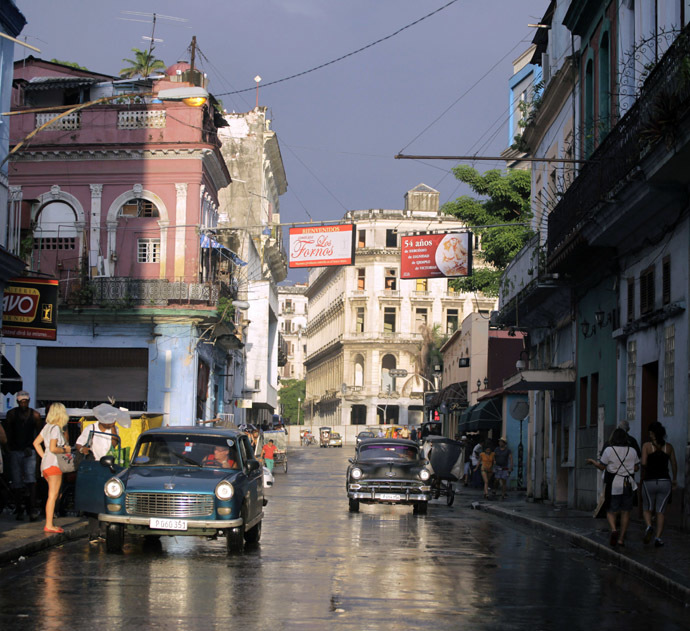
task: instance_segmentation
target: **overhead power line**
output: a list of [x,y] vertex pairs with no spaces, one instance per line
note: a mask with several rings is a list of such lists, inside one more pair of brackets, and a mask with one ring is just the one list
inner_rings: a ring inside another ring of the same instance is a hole
[[[414,26],[440,12],[458,1],[459,0],[452,0],[446,4],[390,34],[356,50],[341,56],[337,58],[304,71],[291,75],[287,77],[262,84],[263,88],[293,79],[311,73],[355,55],[396,36],[405,30]],[[214,94],[217,97],[231,95],[256,90],[256,85],[249,88],[224,93]]]

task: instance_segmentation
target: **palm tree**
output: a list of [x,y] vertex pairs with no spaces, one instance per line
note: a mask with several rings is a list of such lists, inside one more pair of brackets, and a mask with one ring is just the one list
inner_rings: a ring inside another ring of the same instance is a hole
[[119,74],[123,78],[131,78],[138,75],[144,78],[148,77],[153,72],[159,70],[163,70],[167,67],[162,60],[153,57],[152,50],[144,51],[134,48],[130,50],[135,53],[135,59],[122,59],[131,66],[122,69]]

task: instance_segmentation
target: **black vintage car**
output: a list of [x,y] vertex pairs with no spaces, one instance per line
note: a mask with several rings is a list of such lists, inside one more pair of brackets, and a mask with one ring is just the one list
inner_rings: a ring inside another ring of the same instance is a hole
[[431,475],[427,467],[428,462],[423,456],[418,445],[414,441],[399,439],[374,438],[364,440],[357,446],[355,457],[348,460],[350,464],[347,470],[346,486],[350,512],[358,512],[360,503],[388,503],[413,505],[415,514],[425,514],[431,495],[430,479]]

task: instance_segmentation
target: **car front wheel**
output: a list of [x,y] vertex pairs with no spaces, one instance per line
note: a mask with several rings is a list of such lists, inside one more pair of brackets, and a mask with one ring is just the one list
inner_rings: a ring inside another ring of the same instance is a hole
[[124,526],[117,524],[109,524],[106,529],[106,551],[109,553],[121,553],[124,541]]
[[249,530],[244,532],[244,539],[246,543],[251,544],[256,544],[259,542],[261,535],[262,523],[260,520],[256,525]]
[[241,526],[234,528],[226,530],[226,543],[227,555],[240,553],[243,549],[244,541],[244,526]]
[[359,512],[359,500],[355,499],[349,499],[349,511],[355,513]]
[[427,510],[428,504],[426,501],[422,501],[415,504],[413,510],[413,514],[423,515],[427,514]]

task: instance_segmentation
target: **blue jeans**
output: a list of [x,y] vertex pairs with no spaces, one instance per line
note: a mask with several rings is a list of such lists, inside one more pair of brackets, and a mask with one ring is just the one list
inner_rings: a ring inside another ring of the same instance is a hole
[[26,484],[34,484],[36,481],[36,451],[32,448],[21,451],[9,451],[9,458],[10,474],[14,490],[24,488]]

